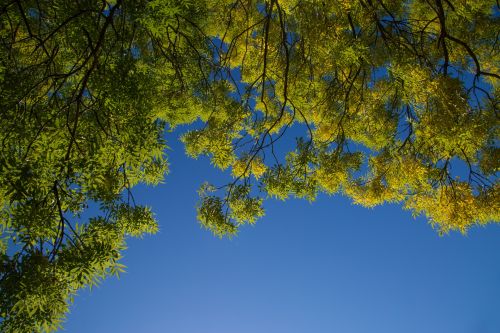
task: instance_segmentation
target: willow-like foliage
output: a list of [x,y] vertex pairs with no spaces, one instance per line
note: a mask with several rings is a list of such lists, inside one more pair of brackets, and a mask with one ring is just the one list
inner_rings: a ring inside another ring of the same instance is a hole
[[262,205],[266,198],[286,199],[290,196],[312,200],[320,193],[348,195],[356,203],[370,208],[387,202],[398,203],[416,215],[424,214],[440,233],[456,230],[465,233],[471,226],[500,221],[498,122],[500,83],[499,12],[498,1],[432,0],[326,0],[198,0],[0,0],[0,18],[0,332],[50,332],[59,328],[77,291],[124,270],[119,261],[127,238],[156,232],[158,227],[150,207],[136,205],[131,190],[138,183],[160,184],[168,170],[164,132],[185,124],[195,123],[182,136],[188,156],[208,155],[215,167],[231,171],[227,184],[201,186],[197,219],[219,237],[235,235],[241,225],[254,223],[265,214]]
[[74,295],[82,288],[92,286],[107,276],[120,273],[124,267],[119,261],[127,237],[137,237],[157,231],[158,227],[150,208],[136,204],[130,189],[139,183],[156,185],[162,181],[168,169],[165,151],[164,131],[168,123],[188,122],[197,117],[191,110],[204,93],[212,55],[205,36],[199,33],[196,26],[181,17],[196,21],[205,16],[204,7],[183,1],[92,1],[36,0],[36,1],[0,1],[0,188],[0,332],[50,332],[60,327]]
[[[213,3],[207,34],[219,42],[219,59],[225,71],[214,78],[227,86],[225,94],[219,99],[240,102],[237,107],[228,102],[219,102],[219,107],[203,129],[189,132],[184,138],[188,155],[208,154],[214,164],[222,169],[232,167],[233,180],[224,186],[205,186],[200,207],[201,223],[219,235],[236,233],[243,221],[232,216],[233,197],[232,192],[246,186],[247,199],[256,204],[266,197],[285,199],[291,196],[313,200],[319,192],[347,194],[356,203],[370,208],[388,202],[399,203],[417,215],[423,214],[440,233],[456,230],[465,233],[470,226],[499,221],[500,193],[497,177],[500,164],[498,144],[498,97],[500,85],[499,9],[497,1],[422,0],[414,1],[371,0],[347,1],[300,1],[296,0],[234,1],[219,0]],[[291,131],[296,137],[296,148],[289,151],[279,147]],[[204,206],[214,201],[213,197],[220,197],[218,207],[211,206],[212,220]],[[263,215],[263,210],[253,206],[249,210],[257,217]]]

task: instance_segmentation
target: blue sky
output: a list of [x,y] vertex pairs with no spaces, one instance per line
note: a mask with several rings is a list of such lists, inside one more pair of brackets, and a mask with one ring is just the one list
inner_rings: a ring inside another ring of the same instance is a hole
[[496,225],[474,228],[466,237],[455,233],[440,238],[423,218],[416,219],[396,205],[387,205],[373,209],[354,206],[347,198],[320,196],[315,203],[298,200],[281,201],[269,200],[265,203],[266,215],[254,226],[243,227],[239,235],[231,240],[216,238],[197,224],[195,207],[198,187],[205,180],[223,182],[218,171],[210,167],[205,159],[195,160],[185,158],[181,143],[169,140],[171,171],[164,184],[154,188],[139,187],[134,193],[137,200],[152,206],[160,223],[160,234],[139,239],[131,239],[123,261],[129,268],[119,279],[111,278],[91,291],[84,291],[77,297],[64,329],[68,333],[134,332],[211,333],[333,333],[399,332],[417,333],[496,333],[500,331],[500,227]]

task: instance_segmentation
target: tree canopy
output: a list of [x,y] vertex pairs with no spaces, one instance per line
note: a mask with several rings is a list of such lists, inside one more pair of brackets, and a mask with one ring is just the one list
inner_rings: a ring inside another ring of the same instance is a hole
[[[182,135],[188,156],[208,155],[215,167],[232,172],[226,184],[202,184],[197,212],[200,223],[220,237],[235,235],[241,225],[254,223],[265,214],[262,205],[265,198],[285,199],[291,196],[313,200],[320,193],[348,195],[356,204],[371,207],[387,202],[398,203],[416,215],[423,214],[440,233],[456,230],[465,233],[470,226],[499,221],[500,193],[497,177],[500,165],[498,142],[499,126],[500,50],[499,46],[500,8],[496,1],[434,0],[397,1],[389,0],[328,1],[274,0],[153,0],[103,1],[5,0],[0,3],[0,141],[0,202],[2,206],[0,224],[0,331],[5,332],[49,332],[59,328],[76,292],[124,269],[119,261],[127,236],[138,237],[158,230],[151,208],[136,204],[131,190],[138,183],[160,184],[168,170],[164,133],[184,124],[192,124]],[[291,150],[285,142],[290,135],[296,141]]]

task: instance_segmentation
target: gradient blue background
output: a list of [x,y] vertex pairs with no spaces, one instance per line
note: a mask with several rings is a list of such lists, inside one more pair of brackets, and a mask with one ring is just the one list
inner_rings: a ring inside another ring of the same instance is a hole
[[266,216],[253,227],[244,227],[236,238],[220,240],[197,224],[195,207],[198,186],[205,180],[223,183],[220,172],[208,166],[207,159],[195,160],[185,158],[181,143],[169,140],[171,171],[164,184],[154,188],[140,187],[134,192],[139,201],[153,207],[160,224],[160,233],[141,240],[131,239],[123,261],[129,268],[119,279],[111,278],[91,291],[84,291],[77,297],[65,327],[66,332],[105,333],[113,332],[230,333],[365,333],[370,332],[435,333],[500,333],[500,227],[496,225],[472,229],[467,236],[456,234],[439,237],[423,218],[413,219],[410,213],[393,204],[371,209],[355,206],[346,198],[321,196],[313,204],[299,200],[283,202],[268,200],[265,204]]

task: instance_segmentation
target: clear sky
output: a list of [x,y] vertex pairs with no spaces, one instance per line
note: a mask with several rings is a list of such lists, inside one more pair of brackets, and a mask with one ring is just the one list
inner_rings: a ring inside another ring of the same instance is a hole
[[195,207],[198,186],[206,180],[223,182],[218,171],[208,166],[207,160],[194,160],[184,157],[183,148],[178,142],[169,140],[171,169],[165,183],[155,188],[139,188],[134,192],[137,200],[153,207],[160,224],[160,234],[130,241],[123,261],[129,268],[119,279],[111,278],[94,290],[81,292],[77,298],[64,329],[71,333],[124,333],[133,332],[164,333],[368,333],[373,332],[394,333],[500,333],[500,226],[476,227],[465,236],[455,233],[440,238],[423,218],[413,219],[410,213],[393,204],[371,209],[355,206],[347,198],[320,196],[315,203],[298,200],[281,201],[269,200],[265,203],[266,215],[254,226],[243,227],[239,235],[231,240],[216,238],[197,224]]

